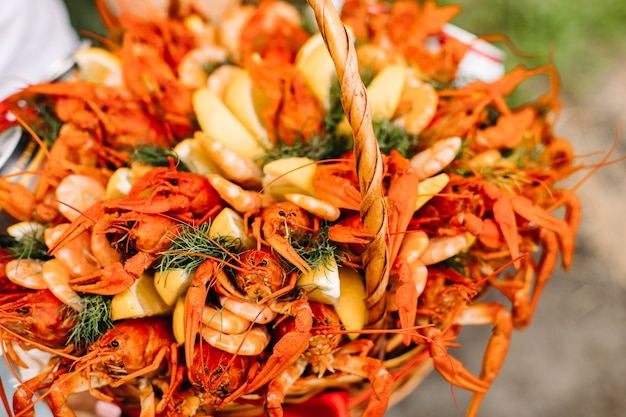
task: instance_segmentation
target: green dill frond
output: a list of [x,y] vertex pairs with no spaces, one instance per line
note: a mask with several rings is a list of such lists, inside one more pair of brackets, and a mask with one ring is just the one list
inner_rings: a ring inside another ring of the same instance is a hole
[[472,172],[466,169],[456,169],[455,173],[469,177],[478,174],[479,177],[498,186],[499,188],[517,193],[525,187],[534,183],[534,179],[528,175],[527,170],[524,168],[519,169],[501,166],[487,166],[477,168],[475,172]]
[[154,145],[144,144],[134,148],[129,158],[129,163],[134,161],[139,162],[152,167],[160,166],[169,167],[170,165],[170,157],[174,162],[178,171],[184,171],[189,172],[189,169],[186,165],[175,152],[168,148],[164,148]]
[[73,312],[76,324],[69,334],[67,344],[82,347],[87,347],[96,341],[109,329],[114,326],[111,317],[111,297],[93,294],[81,294],[84,308],[77,313],[68,306],[64,307],[69,311]]
[[28,117],[26,121],[29,125],[29,126],[48,148],[52,146],[58,136],[61,127],[63,123],[59,120],[54,109],[55,102],[54,98],[43,95],[39,95],[39,96],[26,100],[26,107],[32,108],[36,113],[36,117]]
[[410,135],[403,127],[393,124],[389,119],[373,119],[373,126],[374,134],[377,139],[381,152],[388,154],[393,148],[399,152],[405,157],[407,157],[411,151],[417,147],[418,141],[418,137],[415,135]]
[[161,252],[161,260],[159,264],[159,270],[162,272],[169,269],[182,269],[188,272],[193,272],[204,261],[209,257],[223,260],[227,260],[233,254],[240,252],[243,248],[240,239],[226,236],[209,237],[210,223],[205,223],[195,226],[186,224],[181,226],[181,230],[170,244],[167,250]]
[[333,134],[341,121],[345,115],[340,96],[340,85],[336,76],[334,76],[331,83],[329,94],[330,107],[324,118],[325,131],[328,133]]
[[373,68],[365,66],[363,66],[359,68],[359,74],[363,83],[366,88],[370,85],[375,76],[375,72]]
[[321,266],[325,266],[332,257],[339,265],[338,247],[334,242],[329,239],[329,233],[330,223],[323,221],[320,225],[320,230],[314,233],[308,233],[297,242],[291,242],[297,253],[310,265],[313,270]]
[[314,136],[307,140],[298,140],[292,145],[287,145],[283,143],[279,143],[274,146],[272,150],[265,154],[263,159],[265,164],[266,163],[279,159],[291,157],[305,157],[315,161],[325,159],[337,158],[344,154],[352,148],[352,141],[343,137],[327,134],[319,136]]
[[[340,97],[340,85],[336,76],[332,78],[329,94],[330,108],[325,116],[324,123],[326,132],[332,134],[336,131],[337,126],[344,118],[345,114]],[[362,82],[366,87],[370,84],[374,77],[374,72],[372,69],[363,67],[359,69]]]
[[467,276],[467,259],[462,255],[464,254],[460,254],[444,260],[437,264],[438,267],[445,268],[449,268],[453,270],[463,276]]
[[39,230],[35,229],[26,233],[19,241],[8,235],[2,235],[2,247],[8,249],[11,257],[18,259],[29,259],[48,260],[52,258],[52,257],[48,255],[48,248],[44,241],[44,232],[43,228]]

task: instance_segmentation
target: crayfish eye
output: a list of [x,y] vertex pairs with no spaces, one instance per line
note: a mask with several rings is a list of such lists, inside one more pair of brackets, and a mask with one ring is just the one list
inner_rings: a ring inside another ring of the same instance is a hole
[[284,210],[279,210],[278,215],[281,216],[285,216],[285,214]]
[[27,307],[23,307],[16,309],[16,312],[20,314],[28,314],[29,312],[29,308]]
[[266,259],[263,259],[259,265],[262,267],[263,267],[267,266],[267,262],[268,263]]
[[119,346],[119,342],[116,340],[113,341],[107,346],[113,348],[117,348]]

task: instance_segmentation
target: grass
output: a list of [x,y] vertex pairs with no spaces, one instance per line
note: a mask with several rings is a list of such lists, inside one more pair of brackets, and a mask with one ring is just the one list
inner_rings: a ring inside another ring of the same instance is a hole
[[583,101],[592,91],[595,85],[611,68],[616,56],[626,55],[624,44],[626,37],[626,3],[622,0],[596,0],[592,2],[574,2],[570,0],[459,0],[455,1],[439,0],[440,4],[456,3],[462,7],[462,12],[451,22],[477,35],[498,33],[507,35],[514,44],[525,53],[538,56],[531,60],[522,60],[509,51],[507,57],[507,69],[523,61],[533,66],[552,61],[558,69],[562,79],[564,96],[573,101]]
[[[563,0],[439,0],[439,4],[457,3],[464,10],[451,22],[477,35],[506,34],[516,46],[524,52],[537,57],[530,60],[522,59],[509,51],[507,58],[507,69],[523,61],[531,67],[551,61],[555,63],[562,77],[564,95],[571,101],[583,101],[610,68],[616,56],[625,55],[626,2],[622,0],[596,0],[592,2]],[[97,15],[93,0],[64,0],[70,13],[70,19],[75,27],[102,35],[106,32]]]

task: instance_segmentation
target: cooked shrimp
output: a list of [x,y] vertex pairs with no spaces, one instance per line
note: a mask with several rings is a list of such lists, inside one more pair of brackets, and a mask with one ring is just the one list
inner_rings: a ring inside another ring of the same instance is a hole
[[43,263],[42,270],[42,277],[48,288],[58,299],[77,311],[81,311],[83,307],[82,298],[74,291],[69,287],[70,274],[63,263],[57,259],[52,259]]
[[207,327],[202,330],[202,336],[205,341],[215,347],[230,353],[246,356],[255,356],[260,354],[267,346],[270,340],[270,336],[265,327],[266,326],[255,326],[249,331],[239,334],[226,334],[214,329]]
[[259,324],[265,324],[271,322],[276,318],[277,314],[266,305],[258,304],[243,300],[238,300],[224,296],[220,296],[220,304],[227,310],[249,321]]
[[221,45],[237,60],[241,58],[241,36],[243,28],[255,11],[255,7],[248,5],[242,5],[230,10],[222,16],[222,20],[217,31],[218,39]]
[[202,312],[202,323],[207,326],[215,330],[217,330],[227,334],[239,334],[244,332],[249,329],[252,323],[244,318],[225,309],[219,309],[209,306],[205,306]]
[[405,130],[412,134],[419,134],[431,122],[435,115],[438,103],[438,95],[436,89],[429,83],[421,80],[414,71],[407,71],[407,75],[398,106],[394,118],[399,117],[397,121],[404,125]]
[[325,220],[334,221],[338,219],[340,215],[340,209],[327,202],[317,198],[303,194],[290,193],[284,195],[285,199],[295,204],[316,216]]
[[228,180],[218,174],[210,174],[208,177],[210,183],[220,196],[224,200],[235,210],[240,213],[245,213],[249,211],[269,206],[276,201],[271,196],[258,192],[247,190]]
[[59,210],[70,222],[75,220],[79,217],[81,213],[94,204],[101,201],[105,198],[106,192],[105,186],[97,180],[89,176],[72,174],[65,177],[59,184],[56,190],[56,198],[59,202]]
[[197,88],[205,86],[209,75],[210,67],[218,65],[227,60],[227,53],[225,49],[221,47],[213,45],[206,45],[190,51],[184,56],[179,64],[177,69],[179,77],[183,84],[190,88]]
[[251,160],[241,156],[229,148],[219,141],[200,131],[194,133],[194,139],[198,141],[211,159],[215,163],[226,178],[238,184],[247,188],[256,188],[260,187],[262,173],[259,167]]
[[31,289],[40,290],[47,289],[47,286],[42,276],[42,270],[43,262],[39,260],[29,259],[17,259],[7,262],[5,269],[7,278],[12,282],[23,287]]
[[[92,274],[97,272],[101,267],[90,250],[91,244],[90,232],[86,231],[58,248],[54,253],[55,258],[60,261],[73,277],[78,277]],[[63,235],[70,225],[70,223],[63,223],[53,227],[47,228],[44,233],[44,241],[49,248],[54,246],[56,241]]]
[[412,167],[418,175],[420,180],[430,177],[438,173],[453,161],[460,149],[462,141],[460,137],[452,137],[440,141],[428,148],[412,157],[410,161]]
[[430,239],[429,245],[422,254],[419,259],[426,265],[432,265],[450,258],[458,254],[464,250],[469,246],[470,241],[466,233],[453,236],[443,236]]

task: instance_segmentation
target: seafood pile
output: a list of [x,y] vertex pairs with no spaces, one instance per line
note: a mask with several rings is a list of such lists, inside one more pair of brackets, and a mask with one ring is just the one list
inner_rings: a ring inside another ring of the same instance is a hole
[[[55,416],[73,416],[66,398],[87,390],[94,398],[118,404],[128,415],[180,416],[232,414],[281,416],[284,407],[327,393],[348,393],[352,413],[381,417],[401,387],[416,383],[431,366],[454,386],[474,392],[467,416],[474,416],[506,357],[511,333],[529,325],[542,292],[558,262],[566,269],[571,266],[581,207],[575,191],[556,185],[579,170],[567,139],[556,137],[552,128],[558,109],[558,77],[552,65],[514,68],[496,80],[460,79],[457,69],[472,46],[444,33],[444,26],[461,11],[457,5],[438,6],[435,1],[346,1],[338,17],[329,1],[312,1],[306,12],[282,1],[264,0],[254,4],[235,4],[217,18],[193,2],[181,2],[147,18],[127,9],[115,14],[100,7],[110,34],[97,46],[76,52],[77,69],[72,79],[29,86],[0,103],[0,130],[18,126],[28,131],[42,156],[41,166],[0,178],[0,206],[15,221],[2,236],[0,326],[3,352],[18,372],[30,350],[44,351],[50,359],[36,375],[22,381],[11,400],[16,415],[34,415],[34,404],[45,400]],[[474,375],[448,351],[464,325],[493,325],[480,374]],[[550,90],[533,101],[511,108],[508,97],[525,79],[545,76]],[[511,302],[481,301],[488,290],[500,292]],[[24,178],[37,178],[31,189]]]

